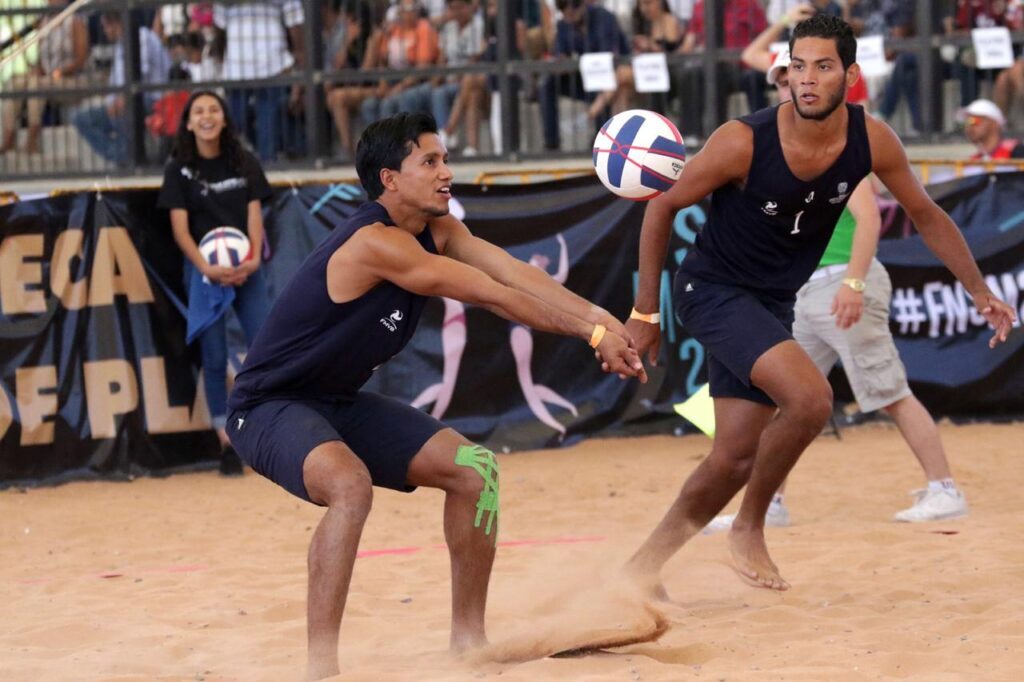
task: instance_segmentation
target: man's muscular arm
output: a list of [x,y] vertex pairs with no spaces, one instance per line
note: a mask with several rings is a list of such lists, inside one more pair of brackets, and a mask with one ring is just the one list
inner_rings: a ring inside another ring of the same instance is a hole
[[609,330],[625,336],[625,330],[621,323],[605,310],[581,297],[556,281],[545,271],[513,257],[503,249],[473,235],[461,221],[450,215],[431,221],[431,228],[436,235],[443,235],[445,255],[479,269],[501,284],[531,295],[564,312],[594,324],[604,324]]
[[908,214],[927,246],[946,266],[963,285],[974,301],[976,307],[996,331],[989,346],[1005,340],[1015,319],[1014,311],[994,295],[987,285],[960,231],[947,213],[932,200],[911,170],[904,148],[895,134],[888,126],[869,116],[866,118],[874,171]]
[[[589,342],[595,332],[595,325],[582,318],[566,313],[533,296],[500,283],[481,270],[443,255],[433,255],[423,250],[412,235],[402,230],[377,224],[360,229],[342,248],[346,250],[345,259],[331,257],[327,272],[329,291],[332,279],[369,276],[373,279],[389,281],[406,290],[421,295],[446,297],[485,308],[506,319],[522,323],[539,330],[580,338]],[[613,372],[646,380],[642,364],[623,336],[608,332],[597,346]]]

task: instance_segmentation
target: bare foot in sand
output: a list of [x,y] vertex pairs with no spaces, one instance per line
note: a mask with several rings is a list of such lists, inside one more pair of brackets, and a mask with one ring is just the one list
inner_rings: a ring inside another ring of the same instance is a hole
[[313,682],[337,675],[340,673],[337,657],[326,656],[314,659],[312,656],[307,664],[306,677],[307,682]]
[[671,601],[669,596],[661,580],[660,575],[639,568],[629,563],[622,567],[622,575],[641,592],[642,596],[651,601],[666,603]]
[[734,525],[729,534],[729,543],[735,569],[742,576],[756,586],[777,590],[787,590],[790,586],[781,576],[777,567],[771,559],[766,546],[762,529],[748,531],[740,530]]
[[481,632],[468,632],[460,634],[453,633],[450,638],[450,644],[449,651],[454,655],[458,656],[472,650],[480,648],[489,644],[485,635]]

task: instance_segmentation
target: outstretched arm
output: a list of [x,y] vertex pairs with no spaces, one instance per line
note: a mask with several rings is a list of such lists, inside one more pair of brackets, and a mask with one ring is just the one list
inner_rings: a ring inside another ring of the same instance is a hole
[[772,64],[773,56],[770,49],[772,43],[777,42],[786,29],[814,15],[816,10],[809,4],[801,4],[791,7],[783,17],[760,33],[751,43],[744,48],[741,54],[741,60],[750,67],[766,73]]
[[431,221],[431,229],[444,240],[444,253],[451,258],[481,270],[497,282],[535,297],[565,313],[594,324],[602,324],[609,330],[626,337],[625,327],[606,310],[574,293],[554,280],[547,272],[513,257],[503,249],[473,235],[461,221],[450,215]]
[[[328,285],[330,290],[332,280],[360,276],[372,281],[387,280],[406,290],[422,295],[446,297],[485,308],[506,319],[527,325],[535,329],[580,338],[591,343],[600,336],[597,324],[558,309],[542,299],[501,283],[482,270],[444,255],[434,255],[424,251],[409,233],[390,227],[375,225],[361,229],[331,259],[328,266]],[[623,337],[610,331],[596,345],[608,364],[610,371],[626,376],[637,376],[646,381],[642,363]]]
[[[643,219],[639,249],[639,285],[634,307],[641,313],[652,313],[659,310],[661,272],[665,261],[672,222],[677,211],[699,201],[719,187],[731,182],[744,182],[749,170],[752,156],[752,131],[747,125],[737,121],[731,121],[718,128],[699,152],[685,163],[679,178],[666,193],[648,202]],[[632,320],[625,324],[641,356],[647,351],[650,363],[655,365],[660,342],[660,326]]]
[[1016,317],[1012,308],[997,298],[988,287],[958,228],[947,214],[928,195],[912,172],[904,150],[898,138],[888,126],[869,116],[867,120],[874,171],[908,214],[928,247],[958,279],[972,298],[977,309],[995,330],[990,347],[1005,340]]
[[[853,236],[850,259],[845,273],[847,278],[864,280],[876,251],[881,229],[881,218],[870,177],[862,180],[856,187],[849,200],[848,207],[856,223],[855,231]],[[840,287],[833,301],[831,312],[836,317],[836,325],[841,329],[847,329],[859,320],[863,312],[864,294],[844,285]]]

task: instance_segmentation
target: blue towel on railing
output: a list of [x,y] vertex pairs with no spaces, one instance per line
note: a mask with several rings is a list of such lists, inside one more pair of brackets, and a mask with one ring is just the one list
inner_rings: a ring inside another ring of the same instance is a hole
[[218,320],[232,304],[235,297],[234,287],[215,284],[205,279],[201,273],[189,263],[185,263],[189,273],[186,343],[191,344],[205,330]]

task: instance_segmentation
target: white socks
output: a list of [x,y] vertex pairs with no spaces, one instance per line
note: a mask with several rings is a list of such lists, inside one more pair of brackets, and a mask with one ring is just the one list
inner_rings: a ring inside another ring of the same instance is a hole
[[932,480],[928,481],[928,490],[934,492],[946,490],[949,491],[957,491],[957,486],[952,478],[943,478],[945,479]]

